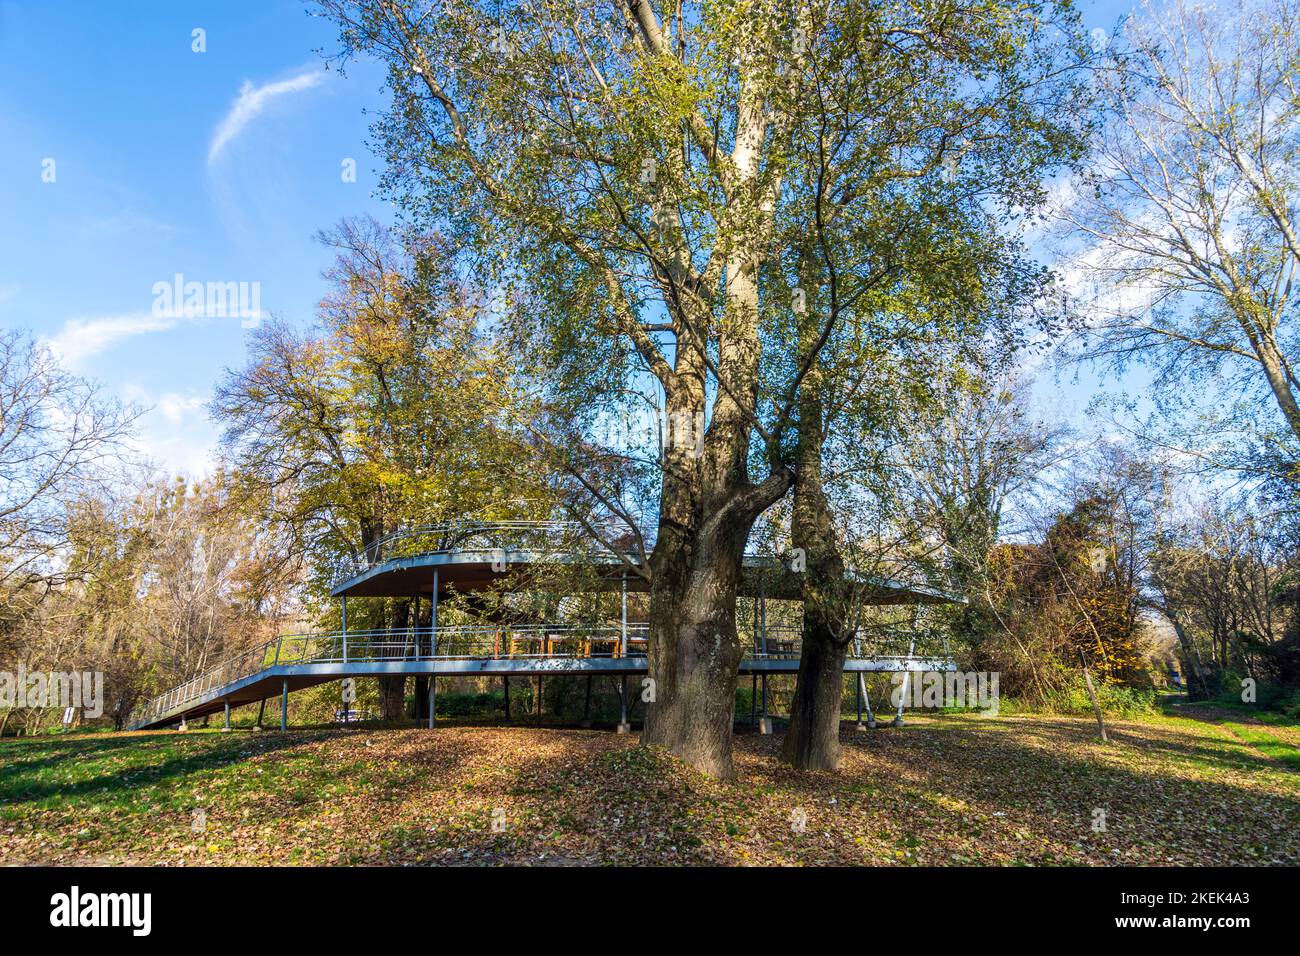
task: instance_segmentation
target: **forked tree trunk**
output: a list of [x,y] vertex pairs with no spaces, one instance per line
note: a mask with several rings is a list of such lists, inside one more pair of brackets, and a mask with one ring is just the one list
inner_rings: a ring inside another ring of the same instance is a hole
[[[667,449],[657,542],[651,555],[649,670],[653,700],[647,700],[642,743],[660,746],[708,775],[729,780],[735,776],[731,759],[737,673],[743,650],[736,630],[735,613],[745,545],[756,517],[786,493],[794,476],[780,467],[756,485],[748,481],[749,419],[730,394],[717,397],[705,447],[692,451],[692,443],[674,440]],[[668,396],[668,413],[703,417],[703,374],[697,375],[695,387]],[[735,344],[722,348],[723,367],[754,366],[750,359],[732,354],[743,347]],[[757,387],[752,377],[741,393]],[[738,371],[731,380],[745,380]]]
[[[717,388],[706,435],[702,435],[709,373],[703,347],[692,330],[708,328],[713,318],[702,313],[680,327],[672,386],[664,383],[670,426],[694,421],[689,436],[672,435],[666,448],[658,537],[651,560],[649,671],[655,700],[648,700],[642,742],[661,746],[710,776],[729,779],[735,776],[731,758],[737,673],[742,651],[735,624],[735,608],[746,542],[755,518],[787,492],[793,475],[779,467],[760,483],[750,484],[747,468],[757,400],[760,355],[758,273],[764,236],[760,226],[739,227],[736,221],[760,208],[759,162],[766,125],[765,83],[755,60],[742,61],[734,147],[730,159],[732,185],[725,225],[733,230],[733,244],[726,250],[724,310],[716,355]],[[636,4],[633,14],[648,23],[650,4]]]
[[803,587],[804,617],[800,663],[787,733],[782,745],[782,758],[796,768],[808,770],[838,770],[841,758],[839,735],[844,662],[847,654],[847,640],[841,640],[849,607],[844,564],[835,539],[834,517],[824,493],[822,463],[824,436],[824,411],[820,393],[822,378],[819,367],[808,374],[799,401],[798,473],[792,515],[792,542],[804,557]]

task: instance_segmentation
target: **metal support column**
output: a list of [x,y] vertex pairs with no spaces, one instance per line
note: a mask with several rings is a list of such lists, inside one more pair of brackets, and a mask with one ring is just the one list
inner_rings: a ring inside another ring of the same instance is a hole
[[[762,715],[759,722],[759,733],[766,735],[772,733],[772,725],[768,711],[768,676],[765,670],[760,676],[762,701],[761,708]],[[765,588],[760,594],[760,653],[763,660],[767,660],[767,633]]]
[[620,721],[617,728],[617,734],[629,734],[631,729],[628,717],[627,694],[627,681],[626,674],[620,678],[619,694],[620,700]]
[[505,719],[508,724],[511,720],[509,677],[503,674],[504,704]]
[[231,729],[231,708],[229,699],[224,700],[224,719],[223,732],[229,732]]
[[287,677],[282,682],[281,731],[287,731],[287,713],[288,703],[289,683]]
[[627,572],[624,568],[622,575],[621,620],[620,656],[626,659],[628,652],[628,623],[627,600]]
[[436,657],[436,638],[438,603],[439,573],[435,567],[433,577],[433,584],[431,600],[431,616],[430,657]]
[[[865,683],[865,674],[860,671],[856,674],[857,692],[857,730],[874,729],[876,725]],[[855,636],[854,641],[854,653],[855,657],[861,658],[861,639]],[[864,704],[866,709],[867,720],[865,727],[862,718]]]
[[[870,729],[875,729],[876,724],[865,682],[865,675],[860,671],[857,676],[858,688],[859,696],[865,707],[867,718],[866,727]],[[859,714],[859,729],[861,729],[862,722]]]
[[[621,658],[626,659],[628,655],[628,622],[627,599],[627,572],[624,568],[622,575],[621,602],[621,625],[620,654]],[[627,680],[625,674],[620,681],[620,721],[617,728],[618,734],[628,734],[631,729],[628,717],[627,694]]]
[[341,598],[341,621],[342,643],[342,659],[345,666],[348,661],[347,626],[347,599],[346,595]]
[[908,661],[909,669],[905,671],[902,684],[902,691],[900,695],[898,708],[896,716],[892,722],[893,727],[901,727],[904,725],[903,716],[903,712],[907,697],[911,675],[910,666],[914,653],[915,643],[915,636],[913,635],[909,644],[908,657]]
[[[439,578],[438,568],[434,568],[430,610],[430,633],[429,656],[431,660],[435,658],[437,653],[436,635],[437,623]],[[433,729],[435,722],[436,700],[436,674],[430,671],[429,678],[428,703],[428,729]],[[418,628],[417,630],[417,650],[418,648]]]

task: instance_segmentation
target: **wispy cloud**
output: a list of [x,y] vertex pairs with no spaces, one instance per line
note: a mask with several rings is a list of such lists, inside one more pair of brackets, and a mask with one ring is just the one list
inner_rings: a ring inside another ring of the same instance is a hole
[[218,439],[217,428],[207,414],[207,397],[202,394],[169,392],[158,394],[137,383],[127,381],[120,390],[124,399],[147,410],[133,442],[137,450],[152,463],[176,474],[197,478],[211,473],[216,460]]
[[207,400],[204,396],[196,395],[184,395],[177,393],[167,393],[159,398],[157,404],[157,411],[171,424],[178,425],[188,416],[198,411],[204,410]]
[[269,101],[273,98],[300,92],[316,86],[323,81],[326,75],[323,70],[314,67],[287,79],[256,86],[246,80],[228,112],[214,130],[208,154],[208,165],[212,165],[225,147],[237,137],[251,121],[261,113]]
[[126,209],[109,216],[85,219],[72,225],[70,230],[78,239],[89,240],[96,240],[124,235],[128,235],[137,238],[148,236],[167,238],[176,234],[177,230],[175,226],[162,220],[131,209]]
[[127,315],[92,317],[67,320],[58,334],[48,340],[48,344],[65,365],[75,368],[86,359],[104,351],[123,339],[142,334],[168,330],[176,325],[177,319],[170,316],[157,316],[150,313],[136,313]]

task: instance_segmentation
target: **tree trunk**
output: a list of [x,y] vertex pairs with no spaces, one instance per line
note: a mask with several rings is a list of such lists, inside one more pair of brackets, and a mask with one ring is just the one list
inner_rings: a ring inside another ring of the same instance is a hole
[[792,522],[792,541],[803,551],[806,565],[803,582],[804,617],[799,668],[789,724],[782,749],[782,758],[800,770],[838,770],[841,756],[839,737],[844,664],[848,641],[842,637],[847,610],[843,560],[835,543],[832,515],[822,489],[820,463],[808,457],[801,461]]
[[[1165,613],[1172,625],[1183,651],[1184,662],[1188,671],[1188,692],[1189,700],[1206,700],[1210,696],[1201,667],[1199,656],[1191,640],[1180,623],[1172,612],[1166,608]],[[1196,695],[1193,685],[1193,676],[1200,685],[1200,697]]]
[[1300,439],[1300,406],[1293,392],[1284,354],[1278,343],[1276,334],[1268,318],[1259,314],[1265,310],[1253,303],[1246,316],[1239,316],[1239,321],[1247,335],[1261,364],[1267,381],[1277,404],[1288,424],[1294,437]]
[[839,739],[844,665],[848,646],[836,640],[835,634],[817,614],[816,620],[805,618],[803,643],[795,694],[792,702],[789,726],[782,746],[782,759],[797,769],[808,770],[838,770],[841,760],[841,749]]
[[[756,343],[740,336],[723,345],[719,361],[730,388],[716,397],[707,436],[703,434],[705,398],[703,360],[692,350],[679,354],[677,387],[665,396],[669,430],[665,447],[658,536],[650,561],[651,576],[648,663],[653,699],[647,701],[642,743],[661,746],[706,774],[721,778],[734,778],[731,756],[737,672],[742,650],[735,623],[735,608],[746,541],[756,517],[786,492],[792,476],[784,469],[776,470],[759,484],[750,484],[747,469],[751,422],[741,403],[755,391]],[[751,303],[736,324],[752,329],[754,310]]]
[[[847,652],[846,622],[848,618],[850,594],[846,588],[844,562],[835,539],[834,517],[825,494],[822,459],[825,436],[825,410],[822,396],[823,372],[815,364],[806,376],[799,400],[798,440],[796,454],[798,468],[791,522],[792,544],[802,551],[804,562],[803,585],[804,619],[800,662],[790,720],[782,750],[782,758],[796,768],[808,770],[838,770],[841,757],[839,739],[843,668]],[[800,315],[803,348],[811,348],[816,325]]]
[[746,522],[743,532],[738,528],[711,536],[696,536],[694,549],[679,547],[668,553],[659,545],[653,554],[654,576],[650,599],[650,640],[653,651],[648,664],[655,698],[647,707],[642,739],[645,744],[662,746],[704,773],[727,780],[734,777],[731,755],[737,673],[742,651],[734,620],[744,544],[750,526]]
[[414,678],[414,710],[413,717],[418,721],[427,720],[428,714],[429,676],[421,675]]
[[[731,756],[737,674],[742,650],[734,621],[746,541],[755,519],[789,490],[792,472],[774,462],[771,474],[757,485],[749,482],[750,437],[757,407],[760,356],[758,270],[765,251],[764,219],[770,223],[770,212],[759,213],[753,223],[741,222],[761,208],[760,158],[767,125],[766,89],[769,81],[758,59],[746,56],[741,60],[734,147],[730,159],[730,194],[722,231],[734,239],[726,250],[724,311],[719,328],[712,416],[704,436],[708,346],[694,330],[709,328],[712,317],[701,313],[688,323],[684,314],[675,315],[678,335],[675,368],[671,383],[665,382],[666,410],[680,425],[689,415],[696,444],[673,435],[665,451],[658,538],[651,560],[649,671],[655,700],[648,703],[642,742],[660,745],[710,776],[734,778]],[[634,13],[645,22],[650,4],[637,4]],[[768,449],[770,461],[778,450]]]
[[381,719],[388,721],[399,720],[405,716],[405,694],[406,678],[403,674],[393,676],[384,676],[377,678]]
[[[714,428],[733,428],[733,439],[722,439],[705,458],[698,506],[685,513],[683,504],[693,497],[667,498],[661,511],[659,536],[651,558],[649,669],[653,698],[648,701],[641,742],[662,747],[708,775],[724,779],[735,778],[731,756],[738,666],[743,653],[736,627],[736,599],[742,572],[744,548],[755,518],[787,491],[792,477],[786,469],[776,470],[759,484],[750,484],[746,477],[747,423],[720,424],[715,410]],[[715,457],[718,446],[725,450]]]
[[[407,682],[406,675],[381,676],[377,679],[379,694],[381,719],[386,721],[401,720],[405,715],[405,689]],[[387,640],[392,641],[406,628],[410,608],[406,601],[395,601],[390,619],[391,632]]]

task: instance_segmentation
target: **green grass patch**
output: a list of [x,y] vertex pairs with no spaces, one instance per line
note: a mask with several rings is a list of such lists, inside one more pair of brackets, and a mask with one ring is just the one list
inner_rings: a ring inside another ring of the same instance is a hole
[[1300,771],[1300,749],[1280,740],[1257,725],[1234,722],[1226,722],[1224,726],[1262,753],[1294,770]]
[[[439,729],[296,729],[288,733],[202,731],[25,738],[0,743],[0,864],[348,865],[529,863],[775,865],[1171,865],[1300,862],[1300,785],[1296,748],[1281,740],[1289,731],[1203,711],[1195,717],[1156,715],[1115,721],[1110,744],[1100,743],[1091,716],[909,715],[904,731],[843,732],[844,763],[838,772],[798,773],[779,760],[781,736],[737,735],[735,780],[716,781],[626,736],[568,728],[441,725]],[[1109,812],[1106,833],[1091,828],[1098,806]]]

